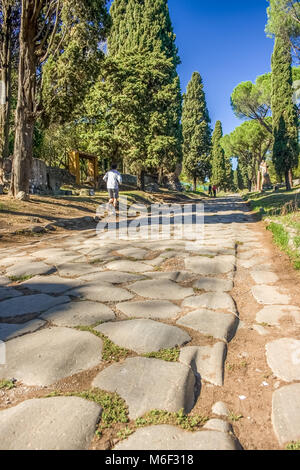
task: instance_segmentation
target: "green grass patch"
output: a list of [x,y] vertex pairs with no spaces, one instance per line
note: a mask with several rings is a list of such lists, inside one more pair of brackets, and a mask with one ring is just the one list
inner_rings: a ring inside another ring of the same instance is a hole
[[186,415],[183,409],[178,412],[170,412],[159,410],[153,410],[146,414],[142,417],[137,419],[135,422],[136,427],[142,427],[154,425],[159,425],[163,424],[174,425],[186,430],[191,431],[196,431],[203,427],[203,425],[207,422],[209,418],[198,415],[190,416]]
[[279,215],[283,212],[287,213],[294,212],[300,204],[300,197],[298,193],[294,190],[286,192],[283,188],[278,192],[269,191],[264,193],[249,193],[243,197],[250,203],[252,210],[256,212],[260,212],[265,215]]
[[10,281],[17,283],[24,282],[33,278],[35,276],[31,275],[25,275],[23,276],[11,276],[9,277]]
[[237,422],[244,418],[244,416],[240,414],[235,414],[234,412],[230,412],[228,416],[229,419],[233,422]]
[[122,359],[125,359],[130,353],[130,351],[124,348],[122,348],[113,343],[110,339],[101,333],[97,331],[92,327],[83,326],[79,326],[75,329],[82,331],[89,332],[102,339],[103,343],[102,360],[110,362],[118,362]]
[[7,380],[3,380],[1,381],[0,382],[0,389],[10,390],[16,387],[13,381]]
[[289,243],[289,235],[283,226],[279,223],[271,222],[267,228],[269,230],[272,232],[274,241],[277,246],[289,256],[296,270],[300,270],[300,255],[297,251],[290,248]]
[[296,442],[292,442],[290,443],[286,446],[286,450],[290,450],[294,451],[296,450],[300,450],[300,441]]
[[153,358],[163,360],[169,362],[178,362],[180,354],[180,348],[171,348],[169,349],[161,350],[157,352],[153,352],[145,354],[143,354],[143,357],[149,358]]

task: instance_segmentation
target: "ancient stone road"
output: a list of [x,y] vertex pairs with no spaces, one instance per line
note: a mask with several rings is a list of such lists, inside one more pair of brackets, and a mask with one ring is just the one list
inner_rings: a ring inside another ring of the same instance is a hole
[[[204,240],[193,243],[177,239],[153,240],[100,240],[93,231],[76,232],[66,236],[56,236],[22,248],[0,250],[0,339],[4,344],[0,344],[0,379],[14,380],[27,386],[46,387],[102,364],[103,340],[88,331],[78,331],[77,326],[90,326],[107,337],[115,344],[132,352],[132,356],[120,362],[109,364],[91,380],[90,387],[117,393],[126,401],[131,419],[135,419],[154,409],[176,412],[182,409],[187,413],[191,413],[205,386],[223,387],[227,351],[240,326],[239,313],[232,295],[237,266],[248,269],[255,283],[251,294],[262,307],[256,318],[257,334],[264,334],[263,324],[278,324],[282,316],[290,315],[300,325],[300,308],[291,305],[290,295],[274,285],[278,279],[272,269],[257,233],[253,232],[245,205],[237,198],[206,202]],[[101,417],[101,406],[84,399],[70,396],[26,400],[16,406],[8,406],[0,411],[0,449],[88,449]],[[266,358],[272,373],[287,383],[273,393],[273,430],[278,440],[278,447],[300,439],[300,341],[295,338],[286,338],[283,329],[282,338],[266,344]],[[170,425],[151,426],[139,429],[126,440],[115,445],[115,450],[241,449],[227,418],[226,404],[216,403],[212,412],[217,417],[208,421],[201,431],[192,433]],[[179,361],[174,362],[144,357],[150,353],[180,347]],[[213,337],[213,345],[205,346],[193,342],[193,331],[198,337]],[[5,364],[1,365],[1,352],[5,350]],[[20,280],[24,276],[30,279],[14,284],[11,280]]]

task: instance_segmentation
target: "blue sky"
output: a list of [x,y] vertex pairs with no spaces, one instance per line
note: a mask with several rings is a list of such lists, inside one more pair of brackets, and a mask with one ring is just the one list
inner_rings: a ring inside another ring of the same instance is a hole
[[266,37],[264,30],[267,20],[266,10],[269,3],[265,0],[169,0],[169,8],[173,26],[177,39],[177,44],[182,62],[178,69],[183,93],[184,92],[193,72],[197,71],[202,75],[209,110],[213,127],[217,119],[222,121],[224,134],[230,132],[242,122],[234,116],[230,104],[230,96],[235,86],[242,81],[254,81],[257,76],[270,71],[273,46],[273,40]]

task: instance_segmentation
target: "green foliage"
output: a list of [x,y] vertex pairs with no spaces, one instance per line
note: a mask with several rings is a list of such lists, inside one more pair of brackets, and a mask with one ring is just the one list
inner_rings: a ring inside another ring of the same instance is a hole
[[289,443],[286,447],[286,451],[287,450],[293,451],[300,450],[300,441],[296,441],[298,442],[293,442]]
[[212,139],[212,178],[211,176],[212,183],[216,185],[220,190],[226,189],[227,183],[227,177],[225,157],[225,153],[223,148],[221,142],[223,136],[222,125],[220,121],[217,121],[216,124]]
[[180,354],[180,348],[173,348],[169,349],[161,350],[157,352],[148,353],[143,355],[144,357],[151,358],[160,359],[169,362],[178,362]]
[[[179,60],[166,0],[149,1],[125,0],[115,0],[111,9],[113,27],[108,39],[109,56],[106,61],[106,65],[95,88],[87,110],[87,119],[92,132],[96,131],[96,143],[104,138],[110,148],[109,155],[118,160],[123,160],[127,169],[136,173],[142,170],[154,171],[158,169],[172,171],[182,159],[181,148],[182,135],[180,123],[181,111],[181,96],[179,78],[176,71]],[[99,102],[104,104],[99,109]]]
[[185,174],[194,180],[194,184],[199,178],[203,183],[210,174],[210,164],[209,160],[211,147],[211,135],[210,120],[205,97],[202,78],[198,72],[194,72],[187,88],[187,92],[184,96],[182,119],[183,143],[183,165]]
[[1,380],[0,383],[0,391],[1,389],[10,390],[16,387],[13,381],[9,380]]
[[122,359],[124,359],[129,355],[130,351],[126,349],[120,347],[116,345],[107,337],[101,333],[97,331],[92,327],[80,326],[76,328],[80,331],[84,331],[89,332],[102,339],[103,343],[102,360],[110,362],[118,362]]
[[272,100],[273,132],[274,139],[273,150],[273,159],[276,170],[278,174],[284,174],[288,182],[288,171],[298,165],[298,120],[296,108],[293,102],[292,75],[291,59],[290,44],[280,37],[276,37],[272,60]]
[[135,421],[136,427],[141,427],[154,425],[165,424],[177,426],[189,431],[196,431],[200,429],[208,420],[209,418],[198,415],[191,416],[187,416],[183,409],[178,412],[170,412],[159,410],[153,410],[148,413],[141,418],[139,418]]

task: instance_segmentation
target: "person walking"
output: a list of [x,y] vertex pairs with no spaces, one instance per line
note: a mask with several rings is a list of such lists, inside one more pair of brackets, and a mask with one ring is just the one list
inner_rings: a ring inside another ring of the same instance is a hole
[[119,185],[122,184],[122,179],[121,174],[117,171],[117,167],[116,163],[111,165],[111,170],[107,172],[103,179],[107,184],[107,188],[109,196],[109,204],[113,205],[114,209],[117,209],[119,196]]
[[217,196],[217,187],[215,184],[212,189],[213,189],[213,197],[216,198]]
[[208,190],[209,196],[210,198],[212,195],[212,186],[210,183],[209,188],[209,192]]

